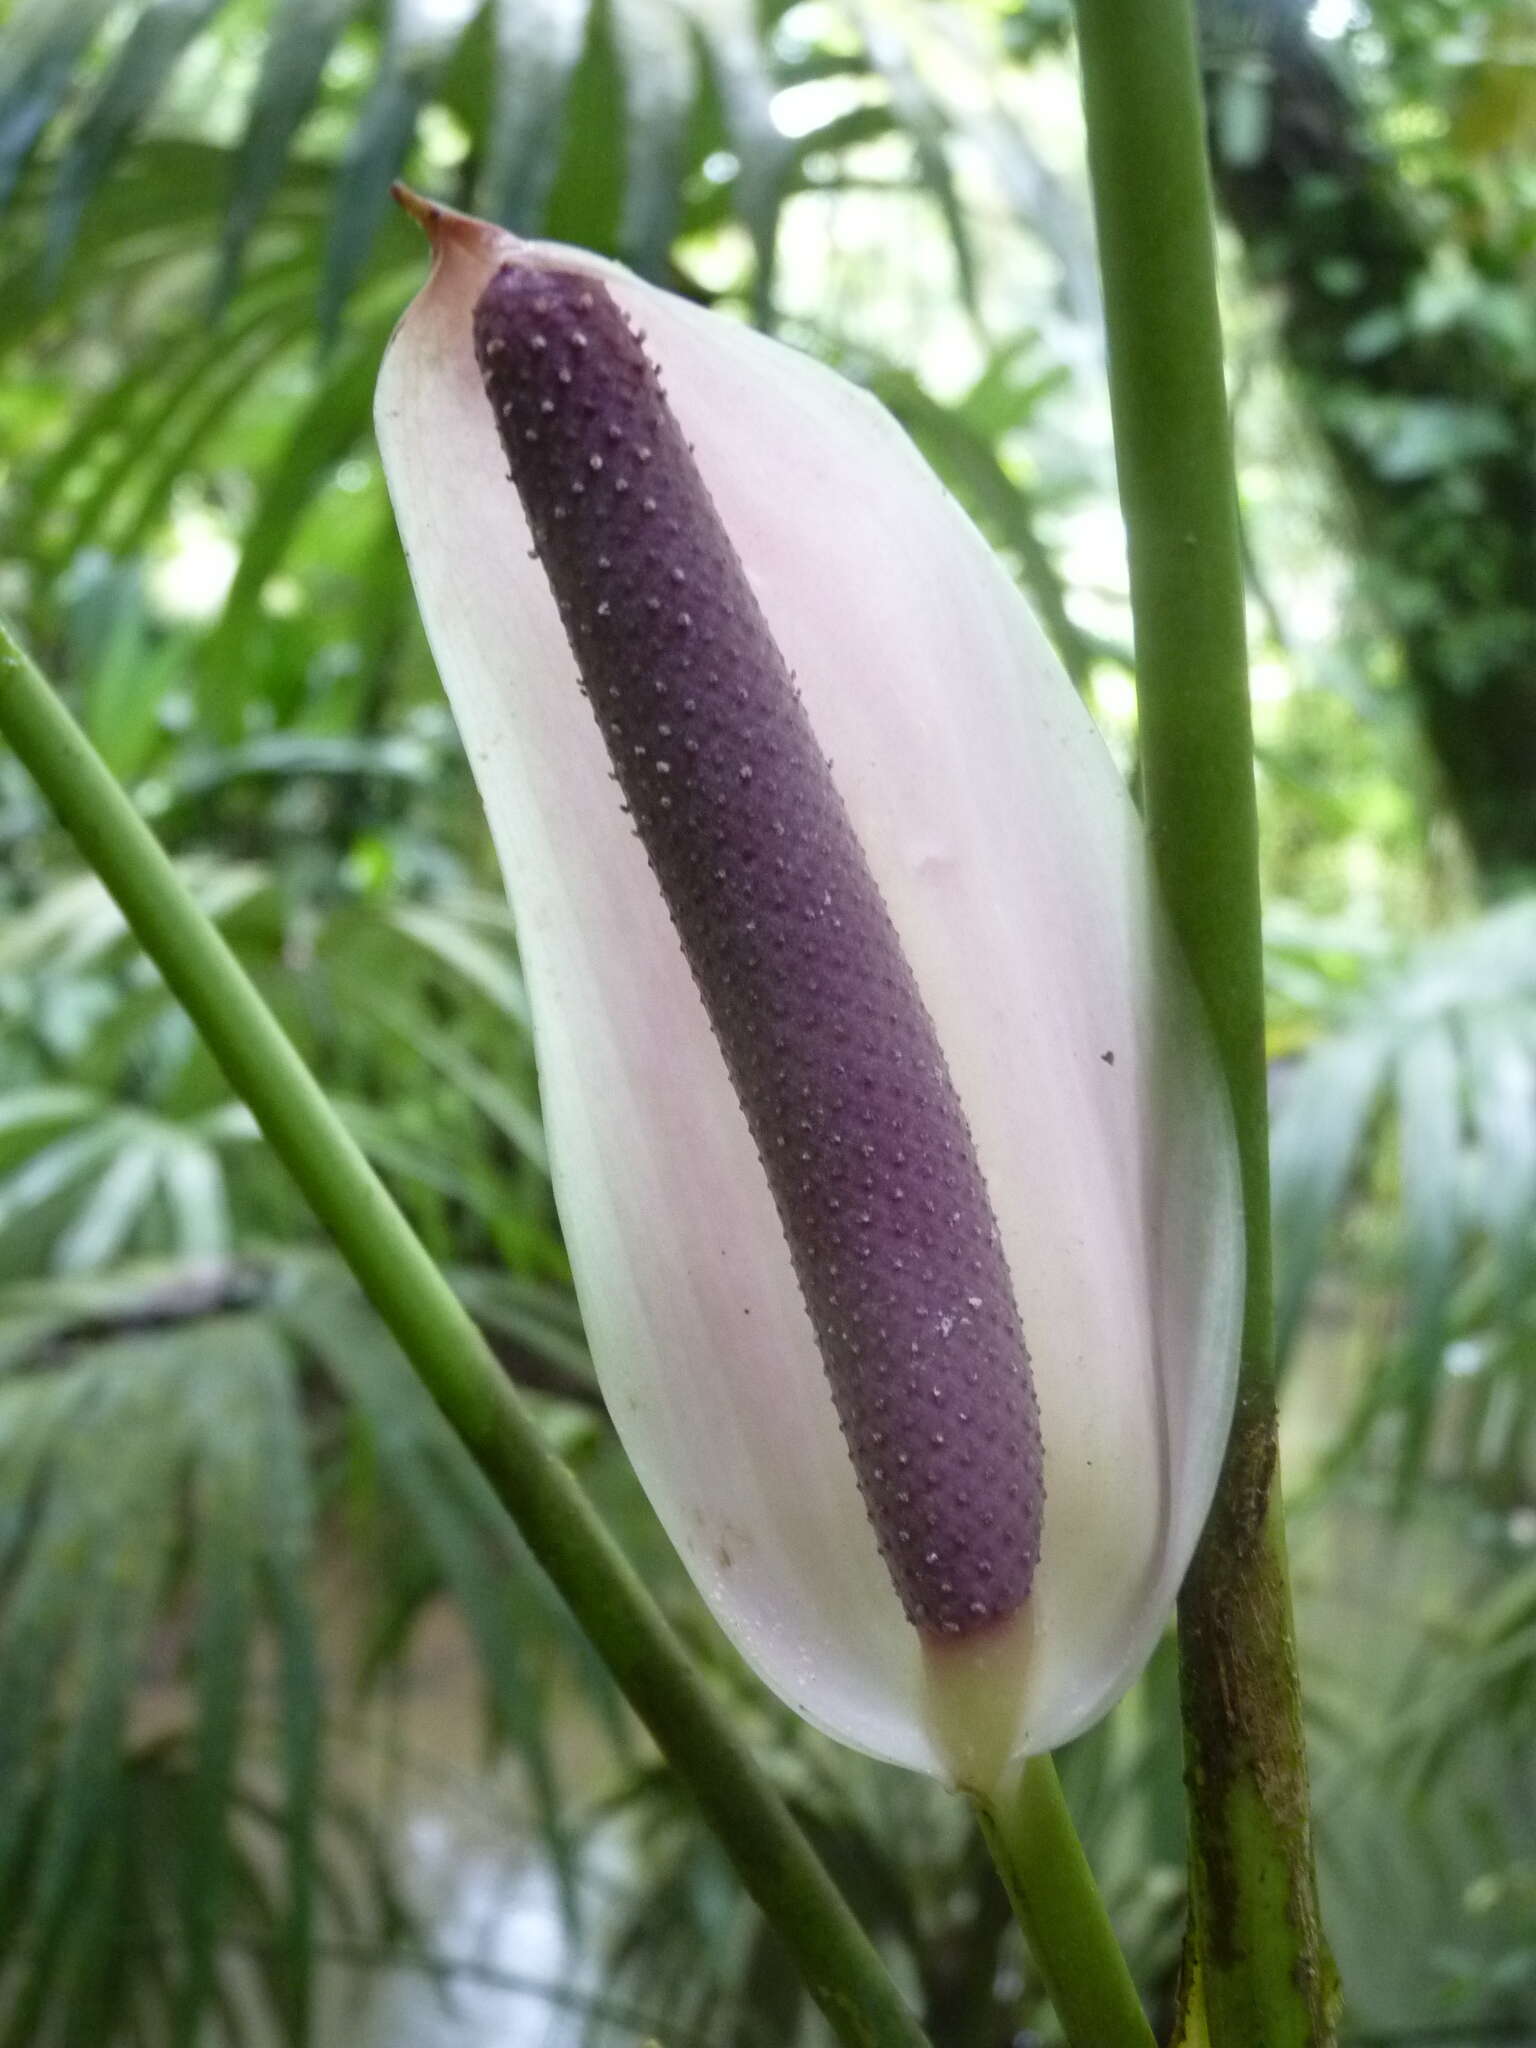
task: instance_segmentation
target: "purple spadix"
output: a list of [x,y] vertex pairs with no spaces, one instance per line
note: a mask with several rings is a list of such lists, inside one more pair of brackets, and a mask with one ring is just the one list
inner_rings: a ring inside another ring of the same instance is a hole
[[1211,1496],[1231,1413],[1242,1293],[1241,1209],[1229,1109],[1202,1018],[1158,904],[1139,819],[1086,711],[1000,563],[882,409],[824,366],[578,250],[522,242],[488,224],[409,200],[433,241],[434,267],[385,354],[376,410],[379,443],[423,618],[507,878],[531,1016],[553,1187],[594,1363],[624,1449],[704,1601],[763,1681],[821,1729],[879,1756],[981,1786],[1010,1760],[1081,1733],[1125,1690],[1164,1627]]
[[661,887],[752,1132],[799,1278],[865,1504],[909,1621],[935,1635],[972,1632],[1014,1612],[1028,1596],[1039,1551],[1043,1492],[1039,1422],[1025,1343],[987,1189],[935,1029],[796,688],[640,342],[601,283],[577,273],[509,264],[494,275],[475,309],[474,334],[486,395],[624,801]]

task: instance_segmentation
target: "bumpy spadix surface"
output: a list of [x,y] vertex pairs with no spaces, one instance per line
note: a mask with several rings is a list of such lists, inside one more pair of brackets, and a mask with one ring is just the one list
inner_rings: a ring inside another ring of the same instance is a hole
[[940,1045],[812,726],[651,367],[603,284],[579,274],[509,266],[493,277],[475,311],[476,342],[487,398],[611,760],[697,981],[745,1112],[804,1294],[864,1501],[909,1620],[934,1634],[967,1634],[1015,1611],[1028,1595],[1040,1543],[1040,1440],[1028,1361],[989,1199]]
[[1013,1748],[1053,1747],[1101,1714],[1140,1667],[1163,1625],[1208,1505],[1232,1406],[1241,1287],[1239,1203],[1227,1108],[1197,1010],[1154,903],[1138,819],[1091,723],[1002,568],[881,410],[820,366],[572,250],[518,244],[480,223],[439,216],[433,274],[397,330],[381,375],[377,429],[418,596],[507,874],[529,987],[556,1190],[594,1356],[618,1429],[650,1497],[715,1614],[766,1680],[808,1718],[851,1743],[920,1768],[946,1768],[925,1716],[924,1652],[887,1573],[861,1498],[793,1261],[736,1087],[648,859],[621,797],[487,406],[472,333],[474,305],[503,263],[600,278],[645,344],[800,699],[937,1036],[991,1200],[1035,1379],[1047,1497]]

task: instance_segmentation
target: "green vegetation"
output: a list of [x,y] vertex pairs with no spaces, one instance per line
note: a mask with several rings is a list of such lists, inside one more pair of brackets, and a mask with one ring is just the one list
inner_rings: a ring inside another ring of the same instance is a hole
[[[368,419],[380,349],[421,274],[416,233],[384,204],[389,178],[624,259],[836,362],[887,402],[1011,567],[1156,813],[1155,735],[1141,777],[1076,75],[1066,6],[1001,0],[675,0],[15,0],[0,29],[0,603],[126,786],[521,1393],[540,1437],[596,1502],[941,2048],[991,2048],[1055,2025],[974,1826],[937,1788],[834,1751],[763,1694],[707,1622],[628,1473],[587,1361],[551,1196],[517,950],[476,802],[418,627]],[[614,1688],[18,759],[0,752],[0,2044],[633,2042],[769,2048],[828,2039],[793,1965]],[[1524,2042],[1536,2037],[1536,895],[1536,13],[1527,0],[1207,1],[1201,12],[1254,684],[1282,1438],[1322,1905],[1349,2043]],[[1058,1760],[1066,1795],[1161,2040],[1174,2029],[1187,1879],[1173,1641],[1115,1716]],[[517,1842],[517,1936],[481,1945],[482,1921],[516,1919],[487,1839]]]

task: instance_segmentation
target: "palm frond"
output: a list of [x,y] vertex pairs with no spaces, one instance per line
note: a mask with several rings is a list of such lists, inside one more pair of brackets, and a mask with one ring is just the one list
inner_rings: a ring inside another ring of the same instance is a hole
[[941,403],[910,373],[885,366],[868,377],[870,387],[904,425],[931,464],[1014,569],[1070,675],[1082,688],[1096,659],[1109,658],[1130,666],[1125,650],[1111,648],[1081,629],[1070,614],[1061,578],[1040,532],[1047,494],[1033,478],[1009,463],[1007,450],[1067,378],[1063,369],[1043,366],[1035,353],[1039,337],[1026,332],[993,354],[969,391],[953,402]]
[[335,333],[342,307],[360,275],[389,202],[389,185],[403,164],[414,135],[418,114],[463,33],[479,11],[479,0],[390,0],[387,30],[378,69],[339,166],[319,306],[320,329],[327,335]]
[[212,1997],[212,1917],[236,1767],[240,1704],[258,1580],[292,1575],[299,1560],[291,1540],[276,1548],[263,1502],[268,1452],[296,1391],[283,1346],[252,1322],[214,1323],[196,1334],[111,1339],[92,1347],[88,1358],[36,1374],[13,1371],[0,1390],[0,1483],[11,1507],[0,1672],[17,1689],[5,1739],[11,1763],[0,1819],[0,1892],[7,1898],[13,1972],[0,2039],[30,2041],[41,2014],[76,1996],[74,1922],[77,1898],[96,1881],[108,1886],[133,1852],[123,1833],[129,1816],[130,1707],[148,1667],[165,1659],[180,1587],[192,1587],[198,1614],[189,1655],[199,1686],[198,1732],[186,1806],[182,1872],[180,1916],[186,1961],[177,2001],[200,2011]]
[[70,253],[84,208],[92,193],[110,171],[125,144],[156,103],[169,72],[184,49],[225,0],[148,0],[73,129],[54,176],[47,236],[48,275],[57,276]]
[[[614,1696],[512,1535],[483,1482],[342,1271],[328,1256],[286,1255],[0,1287],[0,1635],[0,1679],[17,1701],[0,1732],[0,1900],[9,1934],[0,1949],[0,2040],[21,2045],[97,2006],[111,2015],[94,2039],[115,2042],[137,2004],[160,2011],[163,2040],[235,2025],[225,1977],[253,1937],[264,1999],[285,2040],[303,2042],[317,1940],[338,1912],[356,1939],[380,1925],[383,1871],[367,1879],[363,1922],[346,1906],[358,1883],[325,1865],[365,1822],[340,1815],[321,1749],[329,1679],[317,1648],[313,1587],[320,1501],[372,1558],[376,1621],[364,1634],[360,1679],[372,1685],[406,1652],[416,1621],[446,1594],[463,1614],[484,1678],[490,1740],[518,1755],[533,1794],[538,1833],[575,1895],[574,1849],[553,1757],[548,1691],[589,1702],[598,1726],[628,1741]],[[580,1347],[569,1299],[489,1273],[470,1291],[530,1348],[543,1341],[572,1376]],[[118,1916],[104,1955],[82,1958],[78,1917],[100,1888],[102,1925]],[[173,1856],[135,1903],[123,1891],[147,1856]],[[351,1491],[360,1447],[378,1480],[363,1498]],[[144,1836],[152,1796],[175,1846]]]
[[494,0],[495,67],[479,196],[487,215],[526,235],[538,231],[559,164],[559,140],[570,82],[585,45],[589,26],[587,0]]
[[215,313],[227,305],[235,292],[248,242],[283,181],[295,136],[319,94],[325,63],[361,0],[280,0],[273,13],[249,117],[230,178],[221,239],[220,262],[211,298]]
[[[874,134],[909,133],[916,181],[949,222],[962,272],[974,276],[949,144],[969,119],[967,91],[938,88],[940,74],[981,80],[995,56],[974,23],[936,27],[934,12],[884,0],[827,27],[837,67],[865,81],[867,103],[789,136],[774,114],[777,88],[828,61],[747,0],[452,0],[392,0],[377,40],[353,0],[277,0],[241,15],[213,0],[155,0],[139,12],[84,107],[55,75],[44,143],[10,212],[13,260],[0,287],[0,356],[24,352],[35,373],[55,359],[42,338],[96,329],[102,339],[81,371],[92,396],[67,415],[49,384],[0,509],[0,543],[59,578],[90,549],[129,555],[162,539],[176,503],[201,495],[240,539],[238,563],[217,630],[195,652],[199,716],[208,732],[235,741],[264,667],[281,669],[264,600],[340,465],[359,457],[372,468],[369,416],[373,375],[390,325],[419,278],[419,252],[404,226],[379,227],[389,181],[448,115],[471,143],[463,163],[422,161],[419,175],[515,225],[618,252],[649,274],[671,278],[678,230],[740,221],[755,253],[741,285],[768,324],[780,208],[796,191],[835,184],[838,159]],[[187,59],[213,35],[260,62],[241,141],[231,148],[207,138],[190,108],[149,121]],[[341,47],[362,107],[340,152],[299,150],[309,113],[339,111],[326,60]],[[223,504],[221,457],[278,433],[251,504]],[[1006,111],[996,104],[965,146],[997,160],[1021,141]],[[1014,514],[1015,540],[1032,588],[1050,589],[1050,561]],[[404,601],[397,550],[383,549],[367,569],[394,594],[369,617]],[[993,517],[1004,513],[1008,479],[981,480]],[[152,695],[138,698],[140,753],[154,717]],[[382,492],[369,476],[370,522],[384,525]],[[316,315],[334,350],[316,357]],[[88,23],[73,57],[96,46]],[[0,35],[2,53],[30,13]]]
[[77,6],[61,8],[51,0],[24,0],[6,26],[0,46],[0,208],[5,204],[28,157],[67,92],[77,61],[110,9],[113,0],[81,0]]
[[[1516,1461],[1531,1420],[1518,1384],[1529,1349],[1528,1320],[1536,1242],[1536,898],[1509,901],[1458,931],[1430,940],[1339,1004],[1335,1023],[1283,1081],[1275,1121],[1272,1168],[1278,1253],[1278,1321],[1282,1358],[1295,1346],[1308,1300],[1352,1195],[1372,1185],[1396,1194],[1395,1270],[1399,1303],[1393,1370],[1371,1376],[1354,1434],[1380,1415],[1397,1417],[1397,1463],[1404,1483],[1421,1471],[1450,1382],[1472,1383],[1475,1417],[1486,1422],[1489,1395],[1501,1372],[1513,1375],[1500,1455]],[[1377,1133],[1395,1135],[1395,1154],[1377,1146]],[[1486,1445],[1472,1448],[1471,1466],[1486,1458]]]
[[[484,1243],[523,1268],[560,1276],[526,1005],[507,909],[448,872],[423,894],[338,892],[329,869],[304,867],[294,883],[326,892],[298,915],[306,940],[295,952],[282,873],[255,862],[186,861],[187,879],[270,990],[308,1054],[337,1076],[336,1093],[359,1137],[448,1257],[461,1248],[444,1215],[475,1217]],[[125,1256],[223,1257],[235,1241],[237,1215],[265,1214],[268,1228],[308,1229],[290,1191],[265,1161],[254,1127],[131,944],[118,912],[93,879],[67,872],[0,925],[0,1273],[99,1271]],[[367,745],[274,736],[198,770],[194,753],[163,802],[196,795],[202,805],[254,775],[286,776],[290,795],[311,775],[345,793],[352,777],[399,776],[410,790],[428,785],[433,756],[403,740]],[[49,1078],[61,1057],[98,1085],[63,1087]]]
[[496,1733],[518,1751],[534,1795],[542,1836],[568,1880],[569,1849],[529,1624],[542,1610],[545,1627],[556,1618],[553,1602],[534,1591],[538,1575],[509,1531],[488,1488],[401,1359],[392,1358],[383,1371],[377,1362],[382,1344],[375,1323],[350,1286],[312,1285],[283,1305],[283,1324],[316,1357],[365,1417],[386,1486],[408,1515],[434,1567],[435,1581],[450,1590],[476,1643]]
[[1504,1965],[1522,1949],[1507,1920],[1484,1904],[1515,1876],[1535,1818],[1528,1768],[1531,1727],[1530,1669],[1533,1580],[1508,1538],[1491,1540],[1447,1493],[1423,1488],[1410,1521],[1390,1515],[1391,1493],[1358,1483],[1336,1489],[1294,1522],[1294,1561],[1314,1763],[1319,1867],[1330,1938],[1348,1994],[1352,2033],[1388,2040],[1397,2029],[1443,2024],[1448,2037],[1521,2039],[1536,2019],[1536,1983]]

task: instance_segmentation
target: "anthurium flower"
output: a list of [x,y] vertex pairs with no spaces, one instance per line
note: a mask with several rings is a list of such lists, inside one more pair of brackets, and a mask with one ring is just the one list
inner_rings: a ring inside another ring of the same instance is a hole
[[706,1602],[760,1676],[814,1724],[873,1754],[970,1782],[1080,1732],[1114,1702],[1151,1652],[1209,1504],[1233,1403],[1242,1279],[1239,1192],[1227,1102],[1195,998],[1159,911],[1137,814],[1082,705],[1006,574],[888,416],[825,367],[578,250],[524,241],[413,199],[434,244],[431,275],[392,339],[378,386],[377,433],[420,604],[508,879],[530,993],[556,1191],[597,1372],[632,1462]]

